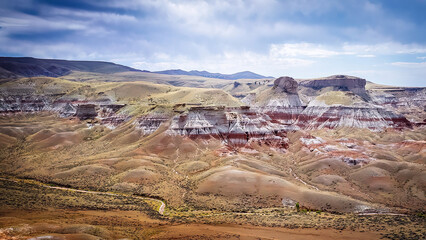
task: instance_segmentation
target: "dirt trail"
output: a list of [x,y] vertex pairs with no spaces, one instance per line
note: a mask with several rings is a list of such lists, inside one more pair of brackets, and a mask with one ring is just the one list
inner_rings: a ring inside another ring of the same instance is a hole
[[[93,194],[113,196],[124,196],[138,199],[143,200],[147,200],[154,201],[161,204],[158,210],[158,214],[164,215],[166,205],[163,200],[147,197],[142,197],[133,195],[125,194],[120,194],[107,192],[103,192],[87,190],[83,190],[65,187],[51,186],[35,180],[22,179],[16,178],[8,178],[0,177],[0,180],[7,181],[20,182],[24,182],[40,186],[47,188],[69,191],[84,193]],[[358,215],[396,215],[405,216],[406,214],[387,212],[379,212],[377,213],[358,213]],[[320,190],[314,186],[310,185],[306,183],[295,175],[290,167],[290,171],[296,179],[300,181],[306,185],[311,187],[317,190]],[[220,213],[210,214],[206,216],[221,215],[229,213],[232,214],[240,214],[245,215],[238,212],[229,212],[225,213]],[[246,215],[250,215],[252,213],[245,213]]]
[[162,204],[158,210],[159,214],[163,215],[166,207],[165,203],[161,200],[153,198],[145,197],[134,196],[134,195],[121,194],[106,192],[93,191],[76,189],[64,187],[51,186],[35,180],[27,181],[23,180],[25,179],[20,179],[16,178],[10,179],[2,177],[0,177],[0,180],[6,181],[21,182],[31,183],[35,185],[41,186],[46,188],[62,190],[66,191],[70,191],[84,193],[101,195],[116,196],[125,196],[135,198],[142,200],[148,200],[157,202]]

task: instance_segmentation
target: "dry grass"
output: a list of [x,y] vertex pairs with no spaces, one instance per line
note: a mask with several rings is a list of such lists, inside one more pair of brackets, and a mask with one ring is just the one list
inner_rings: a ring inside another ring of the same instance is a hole
[[358,96],[349,92],[337,91],[329,91],[316,97],[316,100],[323,102],[328,105],[339,105],[350,106],[356,103],[363,103],[364,101]]
[[379,237],[419,239],[424,238],[426,234],[424,228],[425,218],[420,216],[382,216],[378,215],[368,216],[359,216],[351,214],[335,214],[320,212],[297,212],[293,209],[285,208],[274,208],[252,209],[237,212],[203,211],[190,209],[169,210],[163,220],[152,219],[157,216],[149,205],[128,197],[95,195],[52,189],[42,188],[30,181],[24,182],[8,182],[0,181],[0,221],[1,237],[5,238],[9,237],[26,238],[33,236],[49,235],[56,236],[67,236],[84,237],[88,239],[95,237],[106,239],[130,238],[135,239],[160,239],[178,237],[188,239],[221,239],[225,237],[238,238],[274,236],[279,237],[308,237],[314,234],[316,238],[320,236],[329,239],[337,239],[362,236],[367,239],[375,239]]

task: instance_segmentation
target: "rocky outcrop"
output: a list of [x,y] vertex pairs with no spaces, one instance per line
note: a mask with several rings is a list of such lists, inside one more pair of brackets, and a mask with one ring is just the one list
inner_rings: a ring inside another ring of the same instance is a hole
[[75,115],[77,110],[76,107],[71,104],[72,103],[67,102],[67,103],[60,104],[62,105],[57,109],[61,116],[64,117],[70,117]]
[[146,115],[145,115],[138,118],[135,123],[138,129],[142,129],[144,136],[149,135],[155,132],[161,125],[169,120],[170,120],[171,116],[166,114],[158,113],[151,113]]
[[335,76],[324,77],[326,78],[310,79],[301,81],[300,84],[302,86],[311,88],[315,89],[319,89],[327,87],[333,87],[333,90],[337,90],[350,91],[356,94],[366,96],[365,84],[366,86],[366,80],[361,78],[343,75],[333,75]]
[[100,105],[99,106],[98,115],[102,120],[107,121],[115,121],[112,119],[117,118],[117,112],[121,109],[127,105],[125,104],[102,104]]
[[406,127],[411,127],[411,123],[403,116],[392,112],[377,106],[344,106],[340,105],[330,106],[322,106],[308,105],[308,107],[298,116],[296,124],[301,128],[306,129],[318,129],[327,128],[331,129],[344,127],[355,128],[363,128],[373,130],[381,130],[387,128],[393,128],[400,129]]
[[101,120],[101,124],[106,126],[110,128],[114,128],[130,119],[130,116],[129,116],[125,114],[121,114],[117,113],[119,110],[126,106],[126,104],[101,104],[100,106],[99,104],[98,116]]
[[48,95],[22,94],[17,95],[13,94],[2,93],[0,96],[0,114],[10,114],[22,112],[33,112],[48,111],[57,113],[62,117],[77,117],[82,120],[98,118],[101,124],[111,128],[113,128],[129,120],[130,116],[118,113],[119,110],[126,106],[125,104],[112,104],[109,99],[99,99],[91,101],[85,100],[59,98],[55,100],[53,100],[59,96]]
[[90,119],[96,118],[97,114],[95,107],[97,107],[93,104],[81,104],[77,106],[76,116],[81,120]]
[[402,114],[407,117],[411,121],[417,123],[421,123],[426,121],[426,88],[398,88],[392,89],[387,90],[369,91],[370,96],[373,103],[383,106],[396,112]]
[[233,147],[247,147],[253,144],[273,146],[279,148],[287,148],[288,142],[284,129],[277,124],[272,123],[268,116],[255,111],[247,107],[228,108],[222,107],[193,107],[186,113],[178,115],[174,117],[168,131],[169,134],[185,135],[191,138],[202,138],[206,139],[212,137],[220,139],[228,146]]
[[49,107],[49,101],[47,97],[39,95],[27,95],[29,96],[21,95],[4,95],[0,97],[0,113],[4,113],[27,112],[35,112],[45,110]]
[[[329,91],[316,97],[306,107],[300,100],[297,90],[297,82],[289,77],[281,77],[275,80],[273,88],[262,93],[265,99],[262,99],[262,94],[259,102],[263,102],[263,104],[258,106],[258,110],[268,116],[273,123],[284,125],[287,130],[301,129],[336,128],[343,127],[364,128],[375,130],[381,130],[387,128],[397,128],[412,127],[411,123],[403,116],[383,107],[369,103],[367,99],[369,99],[365,90],[365,79],[339,75],[326,78],[313,80],[303,81],[301,86],[319,89],[326,87],[331,87],[331,90],[338,89],[341,91]],[[388,97],[385,101],[392,101],[395,99]]]
[[280,77],[275,80],[272,89],[262,92],[258,98],[257,107],[257,111],[261,112],[270,118],[273,123],[280,124],[287,130],[294,130],[295,125],[293,125],[304,108],[304,106],[299,97],[298,92],[298,84],[293,78],[289,77]]
[[293,94],[297,94],[298,83],[292,78],[290,77],[279,77],[281,78],[277,78],[274,82],[274,86],[275,90],[277,88],[281,89],[285,92]]

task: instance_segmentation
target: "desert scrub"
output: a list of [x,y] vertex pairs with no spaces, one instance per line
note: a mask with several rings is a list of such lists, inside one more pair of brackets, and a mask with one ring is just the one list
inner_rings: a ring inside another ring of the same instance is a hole
[[14,207],[22,209],[39,209],[41,210],[50,208],[69,209],[80,209],[103,210],[132,210],[143,211],[151,215],[156,215],[155,210],[150,207],[146,202],[131,196],[118,196],[95,194],[77,192],[66,190],[45,188],[45,187],[25,182],[0,180],[0,206],[5,207]]

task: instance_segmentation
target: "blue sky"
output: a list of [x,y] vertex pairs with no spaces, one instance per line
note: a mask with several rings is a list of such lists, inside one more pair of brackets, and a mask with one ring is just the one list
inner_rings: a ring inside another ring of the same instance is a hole
[[426,0],[337,0],[321,1],[317,0],[279,1],[270,0],[236,1],[226,1],[106,0],[102,1],[76,0],[0,0],[0,56],[29,56],[41,58],[55,58],[75,60],[104,60],[152,71],[169,69],[200,70],[227,73],[249,70],[260,74],[277,77],[285,75],[300,78],[320,77],[336,74],[345,74],[357,76],[379,83],[406,86],[426,86],[426,7]]

